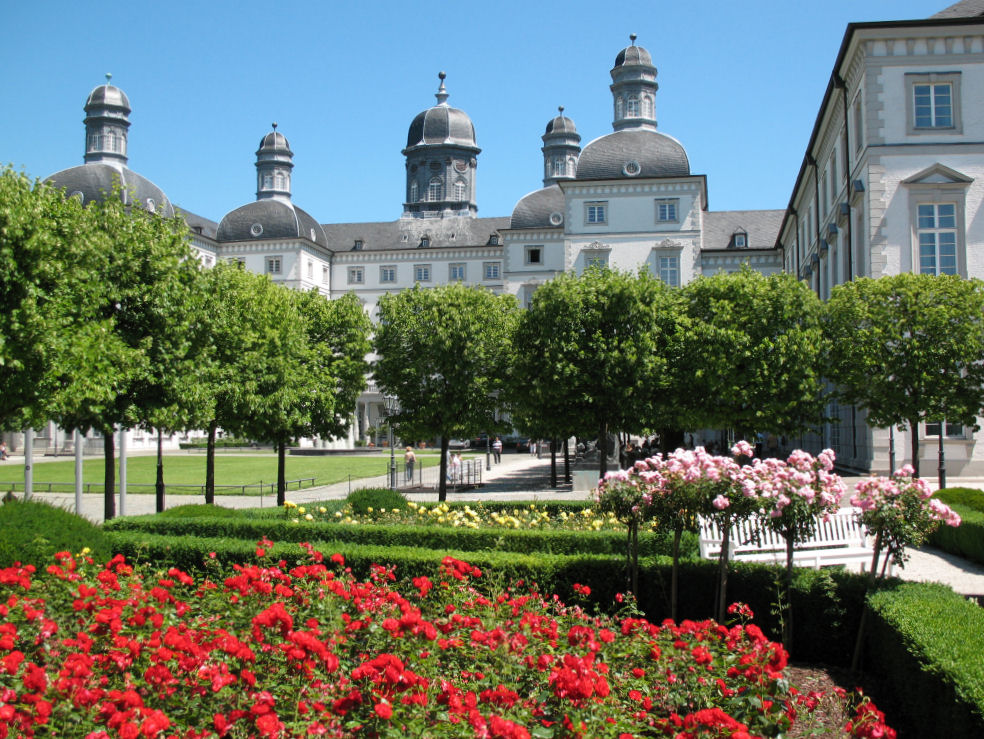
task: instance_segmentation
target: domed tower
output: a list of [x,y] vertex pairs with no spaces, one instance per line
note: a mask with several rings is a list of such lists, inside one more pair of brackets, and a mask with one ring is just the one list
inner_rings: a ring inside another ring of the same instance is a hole
[[292,203],[290,178],[293,167],[292,152],[287,140],[274,123],[273,130],[262,138],[256,154],[257,186],[256,201],[242,206],[226,214],[220,222],[217,231],[217,240],[221,242],[235,242],[276,239],[306,239],[327,248],[327,239],[321,224],[308,213]]
[[656,81],[657,69],[652,63],[651,56],[647,50],[635,45],[636,34],[630,34],[631,45],[617,55],[614,68],[610,72],[613,82],[610,88],[613,95],[614,111],[613,130],[618,131],[637,128],[656,130],[657,125],[655,110],[655,94],[659,87]]
[[547,124],[545,133],[542,137],[544,145],[541,150],[544,156],[544,176],[543,181],[544,187],[548,187],[562,180],[574,179],[576,172],[577,163],[581,150],[580,145],[581,137],[577,132],[573,121],[563,115],[564,107],[558,106],[559,115],[553,119]]
[[448,94],[444,81],[446,76],[443,71],[439,73],[440,85],[436,96],[438,104],[416,116],[410,126],[406,146],[402,152],[406,159],[406,200],[404,204],[403,218],[429,218],[445,216],[473,216],[477,213],[476,190],[476,178],[477,156],[481,150],[476,144],[474,126],[466,113],[447,104]]
[[162,190],[151,181],[127,168],[127,150],[130,104],[126,94],[119,88],[108,83],[113,75],[106,74],[107,83],[94,88],[84,104],[86,134],[84,164],[60,171],[48,177],[46,181],[65,190],[67,195],[79,198],[84,203],[101,200],[117,188],[124,203],[169,217],[174,215],[173,207]]
[[277,131],[277,122],[272,123],[273,131],[262,138],[256,154],[257,184],[257,199],[281,199],[289,201],[291,196],[291,187],[290,180],[293,167],[293,153],[285,136]]

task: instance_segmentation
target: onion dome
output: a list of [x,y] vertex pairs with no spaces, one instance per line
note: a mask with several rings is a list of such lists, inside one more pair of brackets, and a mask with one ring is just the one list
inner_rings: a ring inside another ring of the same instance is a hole
[[563,226],[565,207],[565,196],[558,185],[554,184],[526,195],[518,202],[513,211],[510,225],[510,229],[527,229],[558,228]]
[[277,124],[275,121],[272,125],[273,130],[262,138],[256,152],[257,186],[257,199],[274,198],[280,198],[289,201],[291,196],[291,187],[290,180],[293,167],[293,153],[285,136],[277,131]]
[[562,180],[574,179],[579,155],[581,151],[580,144],[581,137],[577,132],[573,121],[563,115],[564,107],[559,105],[558,109],[559,115],[551,120],[546,127],[546,131],[542,138],[544,145],[541,150],[544,156],[544,187],[548,187]]
[[635,45],[636,35],[631,33],[630,38],[632,44],[621,51],[616,58],[615,66],[610,72],[613,82],[610,88],[612,92],[614,109],[613,130],[618,131],[631,128],[646,128],[655,130],[657,126],[655,110],[655,94],[659,87],[656,81],[657,70],[648,51]]
[[635,45],[636,34],[630,34],[631,45],[625,48],[618,53],[614,65],[616,68],[630,65],[643,65],[652,66],[652,59],[650,54],[645,48]]
[[89,95],[84,106],[86,134],[84,164],[57,172],[45,179],[52,185],[64,189],[67,195],[79,198],[84,204],[100,201],[118,189],[123,202],[171,218],[174,214],[173,207],[163,191],[151,181],[126,167],[130,104],[127,95],[119,88],[109,84],[112,75],[106,74],[107,83],[95,88]]
[[560,114],[547,123],[544,138],[551,135],[555,135],[576,136],[579,141],[580,137],[577,133],[575,124],[571,119],[563,115],[564,106],[559,106],[557,111]]
[[577,180],[612,179],[626,179],[642,177],[673,177],[690,175],[689,159],[682,144],[674,138],[662,133],[645,129],[629,129],[615,132],[594,140],[585,147],[578,161]]
[[420,145],[441,144],[451,144],[468,147],[474,147],[477,153],[475,130],[472,121],[464,111],[452,107],[447,104],[448,95],[444,82],[446,75],[442,70],[439,74],[440,84],[439,89],[435,96],[438,101],[437,105],[418,114],[411,123],[408,133],[406,149],[404,153]]

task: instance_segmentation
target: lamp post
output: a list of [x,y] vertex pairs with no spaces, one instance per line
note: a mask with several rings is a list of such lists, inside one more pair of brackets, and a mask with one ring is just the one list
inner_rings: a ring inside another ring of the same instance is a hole
[[392,416],[396,414],[399,410],[399,402],[397,396],[388,394],[383,396],[384,407],[388,422],[389,436],[389,442],[391,454],[390,465],[390,485],[391,489],[396,489],[396,467],[395,458],[394,439],[392,423]]

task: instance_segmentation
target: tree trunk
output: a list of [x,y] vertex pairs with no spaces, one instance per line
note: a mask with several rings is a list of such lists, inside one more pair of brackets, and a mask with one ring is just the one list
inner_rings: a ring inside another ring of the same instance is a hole
[[638,589],[638,574],[639,570],[638,559],[638,521],[634,521],[632,529],[632,552],[633,556],[632,571],[632,584],[633,594],[638,601],[639,590]]
[[726,513],[721,524],[722,528],[722,540],[721,551],[719,557],[719,581],[718,594],[716,602],[716,618],[719,623],[724,623],[726,612],[727,587],[729,551],[730,547],[730,527],[731,517],[730,513]]
[[165,509],[165,491],[163,465],[162,434],[162,430],[157,428],[157,456],[156,477],[155,494],[156,492],[155,509],[157,513],[162,513]]
[[785,531],[784,535],[786,546],[786,562],[785,585],[784,603],[780,604],[780,608],[786,612],[783,620],[783,645],[787,652],[791,652],[793,633],[793,612],[791,600],[793,587],[793,577],[794,539],[792,531]]
[[879,533],[876,537],[874,545],[874,552],[871,565],[862,599],[862,611],[858,629],[854,651],[851,664],[851,672],[856,675],[859,671],[863,642],[868,610],[866,601],[867,593],[874,585],[877,574],[878,564],[881,548],[881,534]]
[[206,504],[213,505],[215,492],[215,445],[217,425],[214,420],[209,424],[208,431],[206,454],[205,500]]
[[438,499],[440,503],[446,501],[447,487],[448,454],[449,444],[449,439],[443,435],[440,440],[441,446],[440,466],[438,486]]
[[910,440],[912,460],[912,466],[914,470],[913,476],[917,478],[920,477],[919,450],[919,437],[918,432],[919,424],[918,419],[909,419]]
[[551,453],[551,487],[557,488],[557,453],[556,455],[557,443],[553,438],[550,442],[551,446],[550,455]]
[[277,488],[277,503],[278,507],[283,507],[286,500],[286,486],[285,463],[285,456],[286,442],[281,441],[277,443],[278,457]]
[[104,441],[104,520],[110,520],[116,516],[115,495],[116,480],[115,473],[115,442],[113,428],[103,429]]
[[607,436],[607,424],[603,421],[600,425],[599,429],[598,446],[600,453],[599,464],[600,462],[599,478],[604,479],[607,472],[608,451]]
[[570,484],[571,482],[570,460],[569,437],[564,439],[564,478],[565,484]]
[[678,592],[679,570],[679,554],[683,528],[682,524],[678,524],[674,529],[674,534],[672,554],[671,585],[671,619],[676,623],[678,616]]

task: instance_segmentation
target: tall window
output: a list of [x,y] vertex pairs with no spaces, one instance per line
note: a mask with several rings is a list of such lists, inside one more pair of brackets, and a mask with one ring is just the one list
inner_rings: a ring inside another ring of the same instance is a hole
[[677,254],[670,256],[658,256],[657,261],[659,279],[664,282],[667,286],[674,287],[679,287],[680,283],[680,258]]
[[392,283],[396,282],[396,266],[380,266],[380,283]]
[[957,239],[956,206],[952,203],[924,203],[917,206],[917,230],[919,250],[919,271],[923,274],[957,274]]
[[435,177],[430,180],[428,191],[428,200],[433,202],[442,200],[443,194],[443,184],[441,178]]
[[553,176],[567,176],[567,167],[565,158],[561,157],[554,157],[552,164],[552,172]]
[[449,266],[449,281],[462,281],[466,279],[466,263],[451,263]]
[[414,278],[416,282],[429,282],[431,278],[431,266],[427,264],[414,265]]
[[854,102],[854,122],[855,144],[856,152],[860,152],[864,143],[864,132],[862,112],[862,97],[859,93]]
[[607,223],[607,202],[589,202],[585,204],[585,222],[589,224],[602,224]]
[[329,278],[330,272],[328,266],[323,266],[322,271],[322,280],[321,280],[323,284],[327,284],[329,282]]
[[410,185],[410,192],[409,201],[412,203],[418,201],[419,195],[419,190],[417,180],[413,180]]
[[268,257],[266,260],[266,273],[271,274],[281,274],[281,270],[282,266],[281,257]]
[[309,279],[313,279],[313,262],[308,260],[307,265],[307,278]]
[[454,185],[454,201],[464,201],[466,198],[465,194],[466,190],[466,186],[464,180],[457,180]]
[[617,120],[623,118],[624,112],[624,105],[623,98],[620,96],[616,98],[616,105],[615,116]]
[[917,84],[913,86],[915,124],[915,128],[948,128],[953,126],[952,85],[948,83]]
[[285,179],[283,173],[277,172],[275,176],[276,188],[279,190],[283,190],[285,186]]
[[656,220],[661,223],[678,221],[678,199],[659,199],[655,201],[656,205]]
[[263,189],[269,189],[273,188],[273,176],[270,174],[265,174],[263,177]]
[[626,117],[640,117],[640,102],[638,96],[634,95],[630,95],[627,100]]
[[650,119],[654,118],[654,108],[652,95],[644,95],[642,99],[642,116],[645,118]]
[[500,262],[486,262],[483,264],[484,278],[486,280],[496,280],[500,279],[501,271]]

